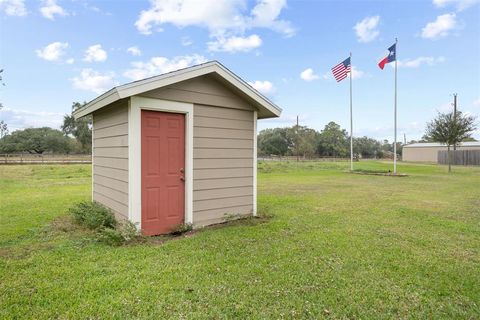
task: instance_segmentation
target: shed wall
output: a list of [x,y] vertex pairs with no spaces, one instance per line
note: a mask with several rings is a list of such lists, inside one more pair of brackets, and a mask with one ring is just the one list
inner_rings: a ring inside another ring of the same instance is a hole
[[413,148],[404,147],[402,150],[402,161],[423,162],[437,162],[437,154],[439,150],[443,150],[443,148],[435,147],[411,147]]
[[243,215],[252,214],[253,206],[253,111],[239,110],[201,105],[194,105],[194,112],[193,183],[193,220],[195,225],[205,225],[223,221],[227,215]]
[[[439,147],[404,147],[402,153],[402,161],[421,162],[432,162],[437,163],[438,157],[438,151],[446,151],[448,150],[446,146]],[[480,150],[480,147],[474,146],[457,146],[457,150]],[[453,148],[450,149],[453,150]]]
[[93,164],[93,190],[92,195],[94,200],[108,207],[120,218],[128,218],[128,100],[124,99],[117,102],[108,107],[93,113],[93,146],[92,150]]
[[211,76],[204,76],[140,94],[145,97],[193,103],[194,107],[193,158],[193,223],[197,226],[207,225],[224,221],[227,215],[250,215],[253,211],[253,182],[254,114],[253,109],[248,103]]

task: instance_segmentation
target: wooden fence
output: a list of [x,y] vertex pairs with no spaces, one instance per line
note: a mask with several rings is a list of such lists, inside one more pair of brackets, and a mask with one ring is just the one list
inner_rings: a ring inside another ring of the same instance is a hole
[[83,163],[87,164],[91,163],[92,156],[89,154],[0,154],[0,165],[3,164],[70,164]]
[[[480,165],[480,150],[454,150],[456,151],[450,150],[451,160],[451,165],[459,165],[476,166]],[[437,160],[438,164],[448,164],[448,151],[438,151],[438,156]]]

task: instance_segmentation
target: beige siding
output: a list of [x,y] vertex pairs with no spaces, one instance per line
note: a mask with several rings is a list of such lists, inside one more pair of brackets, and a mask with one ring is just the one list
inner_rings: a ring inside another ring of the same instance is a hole
[[[251,111],[253,109],[246,100],[241,98],[232,91],[226,88],[225,85],[220,82],[210,75],[199,77],[167,86],[140,94],[140,96],[176,101],[198,104],[245,110]],[[228,111],[224,111],[228,119],[238,119],[235,117],[231,118]],[[211,115],[207,110],[207,115]]]
[[121,100],[109,107],[101,110],[93,114],[93,134],[94,138],[93,145],[93,199],[112,209],[118,217],[128,218],[128,104],[127,100]]
[[194,107],[194,130],[193,167],[194,171],[193,200],[193,220],[195,225],[200,226],[224,221],[226,215],[242,215],[251,214],[253,210],[253,110],[250,104],[213,77],[207,75],[141,94],[146,97],[193,103]]
[[444,149],[437,147],[411,147],[413,148],[404,147],[402,150],[402,161],[423,162],[437,162],[437,155],[438,151]]
[[[439,146],[425,147],[404,147],[402,150],[402,161],[419,162],[430,162],[437,163],[438,157],[438,151],[446,151],[449,149],[445,146]],[[457,150],[480,150],[480,147],[462,146],[457,146]],[[453,150],[453,147],[450,149]]]
[[194,164],[193,218],[194,224],[198,226],[221,222],[228,216],[248,215],[252,213],[253,207],[253,111],[218,107],[195,104],[194,109],[194,146],[193,150]]

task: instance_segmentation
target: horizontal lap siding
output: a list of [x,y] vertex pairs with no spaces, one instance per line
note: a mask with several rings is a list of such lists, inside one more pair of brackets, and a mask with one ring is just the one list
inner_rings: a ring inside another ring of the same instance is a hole
[[[213,77],[209,75],[206,75],[167,86],[140,94],[140,96],[176,101],[213,106],[217,106],[225,108],[251,111],[252,110],[251,106],[243,99],[231,91],[225,88],[225,86]],[[207,110],[208,116],[213,116],[208,112]],[[230,119],[236,119],[234,116]],[[226,111],[226,115],[230,112]]]
[[128,217],[128,103],[125,99],[120,101],[107,108],[93,114],[93,199],[98,202],[112,209],[116,214],[126,218]]
[[[239,97],[235,92],[227,88],[226,85],[211,75],[206,75],[140,94],[145,97],[191,103],[194,103],[193,143],[193,221],[196,226],[200,226],[224,221],[227,215],[245,215],[252,214],[253,208],[253,109],[248,101]],[[115,163],[118,167],[122,163]]]
[[218,107],[195,104],[194,109],[194,141],[193,156],[194,160],[193,187],[193,219],[195,225],[206,225],[224,221],[226,217],[251,214],[253,209],[253,111]]

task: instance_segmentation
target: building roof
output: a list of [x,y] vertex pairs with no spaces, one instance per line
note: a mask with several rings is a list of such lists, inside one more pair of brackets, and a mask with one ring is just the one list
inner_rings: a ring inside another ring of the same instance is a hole
[[89,102],[84,106],[73,113],[75,118],[79,118],[85,116],[110,104],[118,100],[170,85],[176,83],[209,74],[215,74],[229,86],[242,96],[249,100],[258,111],[258,118],[272,118],[280,116],[282,109],[276,105],[246,82],[232,72],[227,68],[217,61],[210,61],[205,63],[167,73],[122,85],[113,88]]
[[[415,148],[434,147],[447,147],[446,144],[438,143],[433,143],[427,142],[429,143],[415,143],[406,145],[402,148]],[[480,142],[478,141],[474,141],[476,142],[463,142],[458,145],[461,147],[480,147]]]

